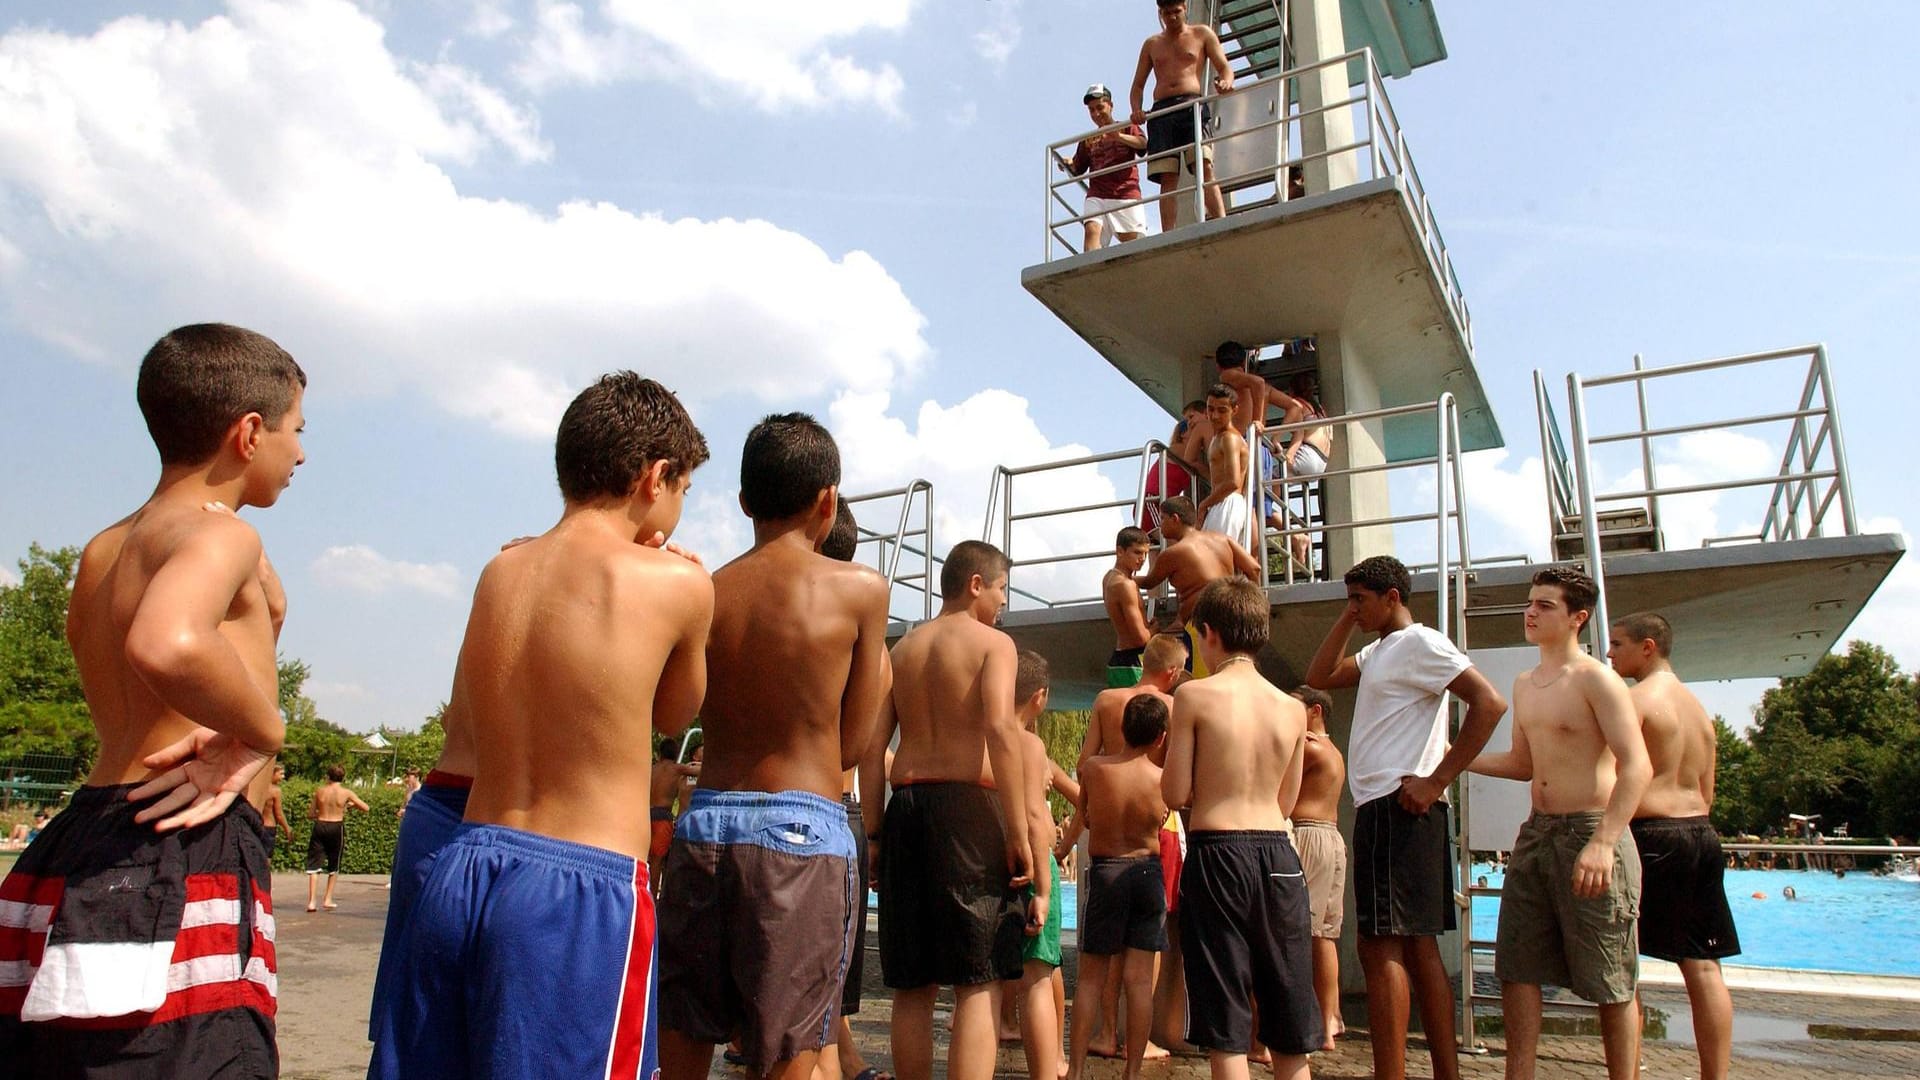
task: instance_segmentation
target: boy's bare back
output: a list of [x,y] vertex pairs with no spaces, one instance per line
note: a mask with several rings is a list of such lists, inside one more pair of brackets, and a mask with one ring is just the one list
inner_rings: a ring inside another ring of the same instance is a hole
[[466,812],[467,821],[508,826],[645,859],[650,839],[647,817],[635,811],[634,792],[649,789],[650,746],[655,730],[675,736],[689,724],[705,693],[704,646],[713,607],[713,586],[705,570],[682,556],[634,543],[588,519],[573,518],[495,557],[481,575],[461,652],[450,705],[468,716],[476,748],[476,779]]
[[1144,747],[1140,751],[1092,758],[1085,764],[1081,776],[1090,854],[1095,857],[1126,857],[1159,853],[1159,830],[1168,813],[1161,791],[1162,769],[1154,763]]
[[1168,743],[1168,771],[1191,770],[1191,830],[1285,830],[1301,784],[1306,717],[1301,703],[1266,682],[1250,662],[1236,663],[1204,679],[1186,683],[1177,690]]
[[987,742],[989,716],[1011,727],[1017,650],[1010,636],[969,617],[940,617],[913,629],[898,642],[891,653],[894,678],[891,700],[900,735],[889,778],[896,787],[915,782],[945,780],[993,786]]
[[1150,694],[1159,698],[1171,710],[1174,698],[1155,687],[1144,683],[1133,687],[1113,688],[1101,691],[1095,698],[1081,755],[1082,763],[1097,757],[1120,755],[1128,748],[1121,728],[1127,704],[1139,695]]
[[1654,775],[1636,811],[1636,817],[1689,817],[1707,814],[1711,806],[1717,742],[1713,720],[1694,695],[1668,670],[1647,675],[1634,683],[1630,691],[1641,726]]
[[[87,544],[76,572],[66,627],[90,713],[100,736],[100,752],[86,783],[108,786],[147,778],[142,759],[185,738],[197,728],[197,720],[163,703],[142,673],[173,662],[169,650],[186,634],[213,626],[227,649],[218,666],[202,671],[200,699],[226,713],[252,714],[263,724],[278,717],[275,645],[286,605],[285,595],[266,561],[255,529],[227,511],[156,498],[136,513],[106,529]],[[248,792],[258,806],[271,780],[263,770]]]
[[1309,731],[1305,736],[1302,746],[1302,775],[1299,792],[1291,816],[1298,819],[1322,821],[1337,821],[1340,795],[1345,784],[1346,772],[1344,756],[1326,733]]
[[713,574],[714,616],[707,652],[710,692],[702,711],[705,752],[701,786],[718,790],[807,791],[835,800],[841,795],[843,770],[857,764],[872,731],[882,692],[888,595],[885,580],[870,568],[783,545],[766,545],[746,553]]

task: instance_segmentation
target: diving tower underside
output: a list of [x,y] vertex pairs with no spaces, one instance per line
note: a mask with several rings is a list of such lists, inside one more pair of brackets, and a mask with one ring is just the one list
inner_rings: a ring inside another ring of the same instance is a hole
[[[1679,550],[1612,554],[1603,560],[1609,605],[1615,617],[1640,610],[1660,611],[1675,626],[1675,672],[1687,682],[1801,675],[1837,643],[1905,551],[1898,534],[1865,534]],[[1105,662],[1113,647],[1113,633],[1099,602],[1007,612],[1001,625],[1021,647],[1041,651],[1051,662],[1055,708],[1084,708],[1105,684]],[[1333,581],[1270,587],[1273,617],[1269,644],[1257,659],[1263,674],[1281,688],[1300,684],[1312,656],[1347,602],[1343,584]],[[1536,564],[1510,564],[1473,569],[1465,602],[1467,646],[1474,649],[1526,646],[1520,614]],[[1435,624],[1436,574],[1415,573],[1412,611],[1422,623]]]
[[[1326,192],[1232,213],[1226,217],[1058,259],[1022,270],[1022,286],[1153,400],[1176,417],[1183,402],[1198,396],[1194,373],[1222,340],[1261,343],[1338,334],[1344,347],[1367,358],[1382,408],[1431,401],[1450,390],[1459,404],[1463,449],[1476,450],[1504,445],[1480,382],[1467,334],[1429,261],[1408,192],[1399,177],[1389,176]],[[1433,453],[1431,423],[1411,418],[1385,426],[1386,459],[1399,460]]]

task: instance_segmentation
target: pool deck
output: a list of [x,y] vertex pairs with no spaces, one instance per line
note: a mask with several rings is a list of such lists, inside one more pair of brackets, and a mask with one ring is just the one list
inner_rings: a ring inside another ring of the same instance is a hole
[[[1729,968],[1737,1016],[1733,1075],[1771,1080],[1817,1073],[1825,1077],[1920,1077],[1920,1041],[1862,1041],[1860,1036],[1889,1031],[1920,1040],[1920,980]],[[379,876],[343,875],[337,889],[339,911],[311,914],[304,912],[305,881],[301,874],[276,874],[274,884],[280,976],[280,1036],[283,1076],[290,1080],[356,1080],[364,1076],[370,1050],[365,1038],[367,1008],[388,899]],[[1538,1075],[1549,1080],[1604,1077],[1600,1042],[1595,1035],[1547,1035],[1542,1040]],[[887,993],[880,987],[877,958],[869,953],[866,969],[866,1003],[852,1025],[870,1065],[889,1066]],[[1692,1046],[1679,1041],[1648,1041],[1643,1077],[1690,1078],[1699,1074]],[[1344,1039],[1335,1052],[1312,1057],[1312,1072],[1321,1077],[1360,1078],[1372,1075],[1365,1037]],[[1647,1003],[1671,1014],[1685,1014],[1686,1000],[1673,967],[1649,961],[1644,969]],[[1487,1052],[1461,1055],[1462,1074],[1474,1078],[1500,1077],[1504,1067],[1503,1040],[1489,1035],[1480,1040]],[[1183,1057],[1145,1068],[1146,1080],[1207,1080],[1205,1059]],[[1009,1043],[1000,1053],[997,1077],[1024,1077],[1024,1057]],[[1423,1044],[1416,1038],[1409,1054],[1409,1076],[1431,1077]],[[1088,1067],[1093,1080],[1112,1080],[1122,1073],[1117,1062],[1095,1060]],[[735,1080],[742,1074],[719,1063],[717,1054],[712,1077]],[[1823,1037],[1808,1038],[1808,1026],[1819,1027]],[[1350,1015],[1358,1015],[1358,1002],[1349,1002]]]

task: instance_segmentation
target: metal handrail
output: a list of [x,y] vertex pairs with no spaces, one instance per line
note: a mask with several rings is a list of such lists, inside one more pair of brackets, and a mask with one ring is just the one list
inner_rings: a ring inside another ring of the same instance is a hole
[[[1097,453],[1066,459],[1017,466],[997,465],[991,478],[981,539],[998,545],[1009,561],[1009,590],[1049,609],[1097,601],[1100,597],[1061,599],[1049,599],[1011,585],[1013,569],[1113,557],[1112,549],[1041,556],[1021,559],[1013,551],[1013,523],[1132,506],[1135,522],[1143,518],[1150,470],[1157,470],[1159,492],[1166,494],[1166,467],[1170,463],[1180,466],[1197,482],[1206,482],[1195,466],[1178,457],[1161,440],[1149,439],[1141,447]],[[1138,482],[1133,497],[1016,513],[1014,509],[1013,481],[1015,477],[1101,464],[1135,458],[1139,460]]]
[[[1223,94],[1207,93],[1189,101],[1144,113],[1147,120],[1188,109],[1193,115],[1199,154],[1224,141],[1270,130],[1278,130],[1276,163],[1211,181],[1222,188],[1273,183],[1274,196],[1226,208],[1228,216],[1274,201],[1287,201],[1287,171],[1311,162],[1350,154],[1355,163],[1354,184],[1395,177],[1406,194],[1420,247],[1468,346],[1472,345],[1471,314],[1426,193],[1370,48],[1363,48],[1240,84]],[[1139,158],[1060,180],[1056,172],[1079,143],[1095,136],[1125,130],[1131,118],[1048,143],[1043,154],[1043,263],[1055,260],[1057,248],[1069,256],[1082,253],[1074,238],[1060,231],[1096,215],[1075,211],[1062,192],[1077,186],[1085,194],[1094,178],[1137,169]],[[1295,154],[1289,150],[1289,131],[1319,116],[1352,109],[1364,130],[1342,145]],[[1297,81],[1331,67],[1344,70],[1357,59],[1364,64],[1365,78],[1350,87],[1348,97],[1289,112]],[[1227,97],[1271,93],[1277,95],[1274,116],[1233,130],[1206,134],[1202,112]],[[1126,202],[1129,208],[1170,197],[1190,199],[1192,210],[1191,225],[1204,220],[1204,169],[1196,169],[1195,180]],[[1056,205],[1066,216],[1055,217]]]
[[[887,580],[890,596],[895,586],[903,584],[919,589],[922,595],[922,620],[932,619],[935,559],[929,554],[932,548],[933,490],[929,481],[917,477],[903,487],[843,497],[850,506],[893,498],[902,499],[897,523],[892,533],[883,533],[863,527],[857,529],[861,536],[856,545],[872,542],[878,543],[877,567]],[[921,573],[902,576],[900,572],[900,557],[903,551],[920,556],[923,567]],[[908,526],[917,495],[921,496],[919,527],[909,531]],[[914,548],[906,541],[915,536],[922,538],[925,549]]]

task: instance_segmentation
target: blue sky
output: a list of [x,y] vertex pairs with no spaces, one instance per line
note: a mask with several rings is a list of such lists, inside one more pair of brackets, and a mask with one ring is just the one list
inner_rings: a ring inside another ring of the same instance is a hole
[[[744,548],[748,533],[733,502],[740,438],[762,412],[803,407],[828,418],[846,448],[849,491],[929,476],[941,494],[941,546],[977,531],[991,466],[1139,444],[1167,419],[1017,286],[1019,269],[1039,256],[1042,146],[1086,126],[1079,93],[1092,80],[1125,87],[1153,5],[1082,0],[735,0],[734,4],[417,2],[26,3],[0,20],[0,549],[8,565],[30,542],[77,544],[147,495],[156,467],[131,394],[139,354],[171,325],[215,318],[276,336],[309,370],[307,462],[280,507],[253,513],[292,595],[283,651],[310,661],[322,714],[355,728],[415,723],[444,696],[474,576],[500,542],[552,522],[551,425],[568,396],[601,370],[628,365],[679,389],[713,444],[682,537],[717,563]],[[1440,3],[1450,58],[1388,86],[1474,314],[1480,370],[1509,443],[1472,463],[1476,550],[1544,551],[1529,371],[1619,371],[1637,350],[1657,364],[1814,341],[1830,345],[1862,517],[1883,531],[1919,517],[1906,473],[1915,297],[1920,296],[1920,216],[1912,211],[1916,90],[1905,70],[1920,11],[1906,4],[1559,5]],[[1920,572],[1901,566],[1854,630],[1920,666]],[[1740,720],[1758,685],[1706,687],[1711,704]],[[1730,502],[1699,507],[1700,529],[1731,531],[1749,511]],[[1758,451],[1745,443],[1691,447],[1708,471]]]

